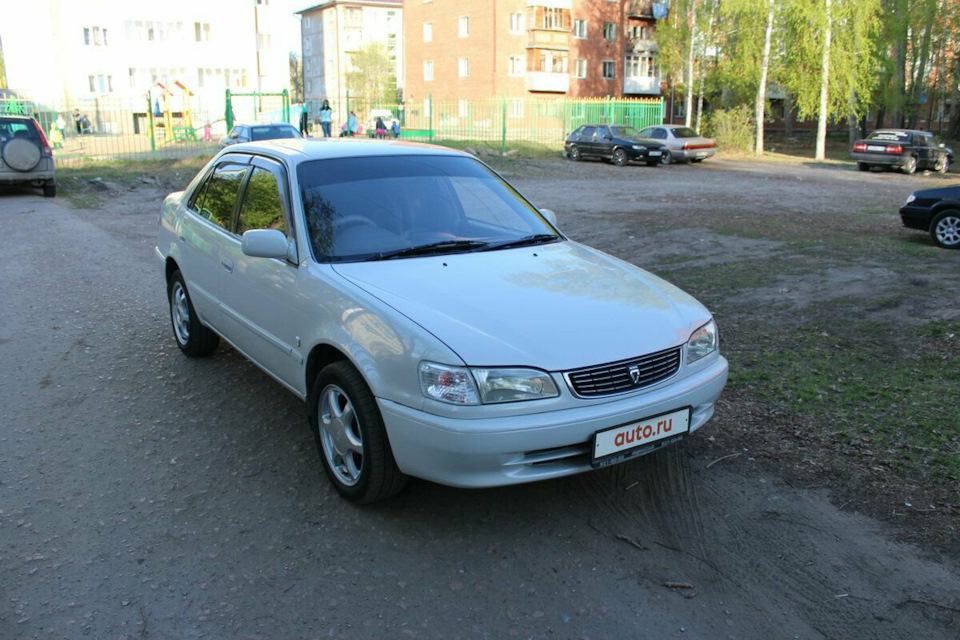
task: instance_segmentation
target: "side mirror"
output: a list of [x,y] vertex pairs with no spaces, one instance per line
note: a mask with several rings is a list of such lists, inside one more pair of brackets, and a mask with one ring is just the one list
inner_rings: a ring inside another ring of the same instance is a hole
[[554,227],[558,227],[557,219],[557,215],[553,210],[545,208],[540,208],[539,211]]
[[242,237],[241,249],[244,254],[253,257],[285,259],[297,263],[295,245],[289,242],[285,234],[277,229],[256,229],[246,231]]

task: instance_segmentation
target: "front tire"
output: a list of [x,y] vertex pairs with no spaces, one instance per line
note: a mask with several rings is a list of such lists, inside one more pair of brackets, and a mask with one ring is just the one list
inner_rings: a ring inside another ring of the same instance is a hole
[[576,145],[572,145],[568,152],[568,156],[570,160],[576,162],[581,160],[581,154],[579,149]]
[[396,465],[376,399],[358,371],[347,361],[339,361],[324,367],[315,380],[309,397],[310,420],[325,473],[340,495],[351,502],[362,504],[377,502],[394,496],[404,488],[407,478]]
[[664,149],[661,156],[660,161],[661,165],[669,165],[673,163],[674,159],[671,152],[666,149]]
[[905,174],[909,175],[915,173],[917,168],[917,158],[911,155],[907,160],[905,164],[901,166],[901,171]]
[[627,164],[628,160],[626,152],[622,148],[618,148],[614,150],[612,157],[612,163],[617,166],[623,166]]
[[171,277],[168,287],[168,298],[170,306],[170,315],[175,339],[180,350],[189,357],[200,357],[212,354],[216,349],[219,343],[219,336],[202,324],[199,319],[192,304],[181,273],[177,270]]
[[960,210],[956,209],[947,209],[936,216],[931,223],[930,230],[931,237],[936,244],[941,247],[947,249],[960,249]]
[[947,157],[943,156],[944,157],[939,158],[934,168],[934,170],[938,173],[944,174],[948,172],[949,164]]

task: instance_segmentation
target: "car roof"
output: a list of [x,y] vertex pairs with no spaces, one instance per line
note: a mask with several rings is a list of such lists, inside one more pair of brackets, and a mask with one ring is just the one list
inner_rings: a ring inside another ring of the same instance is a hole
[[352,139],[343,141],[336,139],[289,138],[285,139],[246,142],[228,146],[220,154],[224,155],[235,153],[259,153],[281,157],[291,163],[313,160],[348,158],[394,156],[446,156],[473,157],[469,154],[453,149],[426,144],[392,140]]
[[872,132],[872,134],[881,133],[888,133],[911,134],[917,134],[929,136],[933,136],[932,132],[920,130],[904,129],[885,128],[883,129],[878,129]]

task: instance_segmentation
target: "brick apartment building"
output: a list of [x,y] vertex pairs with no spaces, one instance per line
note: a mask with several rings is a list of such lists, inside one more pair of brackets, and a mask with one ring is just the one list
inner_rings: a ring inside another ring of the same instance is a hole
[[496,0],[480,3],[470,0],[406,0],[404,4],[405,100],[410,104],[425,100],[480,99],[498,96],[521,97],[640,97],[661,95],[656,56],[657,48],[653,38],[657,16],[666,9],[650,0]]

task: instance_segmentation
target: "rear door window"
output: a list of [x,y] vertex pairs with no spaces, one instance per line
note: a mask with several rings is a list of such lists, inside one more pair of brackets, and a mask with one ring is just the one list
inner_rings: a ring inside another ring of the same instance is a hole
[[237,205],[237,197],[249,167],[229,162],[219,165],[198,192],[193,201],[193,208],[201,216],[213,223],[227,230],[232,230],[233,214]]

